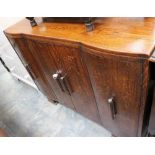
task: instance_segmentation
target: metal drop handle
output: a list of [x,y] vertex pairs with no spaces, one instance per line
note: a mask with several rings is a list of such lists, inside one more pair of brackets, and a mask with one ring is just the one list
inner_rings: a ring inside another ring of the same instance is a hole
[[116,108],[116,104],[114,100],[114,97],[112,97],[108,99],[108,103],[110,107],[112,119],[114,120],[116,117],[117,112]]
[[54,74],[53,75],[53,79],[56,80],[58,79],[59,75],[58,73]]
[[59,86],[62,92],[63,91],[64,92],[65,91],[60,81],[61,75],[60,73],[56,73],[52,75],[53,79],[56,81]]
[[60,78],[60,79],[65,90],[65,92],[66,90],[68,94],[71,95],[72,91],[69,83],[67,79],[67,75],[64,76]]

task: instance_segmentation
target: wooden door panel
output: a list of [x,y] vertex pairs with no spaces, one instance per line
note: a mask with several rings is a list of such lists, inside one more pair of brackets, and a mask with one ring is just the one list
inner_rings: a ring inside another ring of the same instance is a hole
[[50,53],[49,46],[47,44],[43,43],[39,43],[31,40],[27,40],[27,43],[31,51],[39,65],[42,69],[45,75],[48,80],[48,84],[52,87],[57,97],[59,102],[72,109],[75,110],[74,105],[73,105],[71,100],[69,96],[62,92],[59,85],[58,84],[53,78],[53,74],[57,73],[58,70],[56,65],[55,64],[55,60],[53,58],[52,54]]
[[19,57],[23,63],[23,64],[31,76],[33,80],[41,92],[47,96],[49,100],[57,101],[57,99],[52,89],[51,88],[50,86],[49,88],[48,82],[43,73],[38,66],[30,52],[26,45],[26,43],[24,39],[20,39],[16,38],[17,39],[9,39],[11,44],[12,44],[12,46],[15,50]]
[[64,74],[66,74],[68,79],[68,83],[70,84],[72,90],[71,97],[77,111],[88,118],[98,123],[100,123],[100,120],[96,103],[89,78],[87,70],[81,58],[80,51],[81,50],[69,47],[61,47],[64,49],[59,49],[61,48],[57,46],[57,50],[55,46],[55,50],[59,51],[63,65]]
[[[137,62],[124,61],[120,61],[119,57],[112,56],[112,58],[104,56],[99,57],[88,53],[84,53],[83,56],[86,63],[92,84],[95,94],[96,99],[98,106],[103,126],[110,130],[114,135],[119,136],[136,136],[137,134],[139,113],[141,89],[141,81],[140,77],[141,73],[141,63]],[[108,102],[110,97],[114,97],[115,105],[117,113],[115,119],[112,118],[110,106]]]

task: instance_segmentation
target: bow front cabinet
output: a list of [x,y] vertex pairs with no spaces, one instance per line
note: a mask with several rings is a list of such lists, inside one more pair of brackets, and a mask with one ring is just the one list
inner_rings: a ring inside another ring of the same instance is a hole
[[151,64],[150,59],[154,46],[155,36],[153,38],[155,27],[152,25],[155,24],[155,18],[138,19],[126,18],[99,18],[94,23],[94,30],[90,32],[86,32],[84,24],[72,23],[59,23],[53,22],[49,23],[44,22],[32,28],[27,18],[5,30],[4,32],[8,39],[41,92],[53,103],[59,103],[77,112],[91,120],[101,125],[107,129],[115,136],[142,136],[146,133],[149,120],[150,106],[151,105],[150,98],[150,84],[153,80],[151,76],[150,69]]

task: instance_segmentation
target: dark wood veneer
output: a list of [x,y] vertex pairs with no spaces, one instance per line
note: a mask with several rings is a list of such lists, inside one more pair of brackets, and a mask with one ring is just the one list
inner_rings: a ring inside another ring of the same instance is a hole
[[[141,73],[142,63],[138,62],[121,61],[120,62],[119,57],[114,56],[110,58],[105,56],[100,57],[92,54],[86,53],[84,53],[85,62],[86,62],[94,91],[97,102],[98,103],[99,111],[103,125],[104,126],[110,130],[114,135],[121,136],[125,135],[128,136],[136,136],[137,132],[138,124],[139,111],[141,92],[141,88],[142,80],[139,76]],[[117,113],[115,118],[113,119],[111,115],[111,110],[107,100],[114,96],[114,100],[116,105]]]
[[81,24],[63,23],[43,23],[32,28],[28,22],[29,21],[24,20],[9,28],[5,32],[6,35],[27,69],[33,78],[36,84],[45,95],[52,101],[56,101],[80,113],[90,119],[102,125],[110,131],[116,136],[142,136],[147,130],[148,118],[150,110],[149,110],[150,103],[148,103],[150,82],[151,77],[150,72],[149,56],[153,53],[155,37],[154,33],[155,27],[153,26],[155,22],[155,18],[101,18],[95,22],[95,29],[91,32],[85,32],[84,26]]

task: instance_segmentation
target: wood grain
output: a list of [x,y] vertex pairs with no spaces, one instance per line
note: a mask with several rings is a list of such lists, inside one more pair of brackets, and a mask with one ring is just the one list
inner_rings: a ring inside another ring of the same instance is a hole
[[[30,40],[27,40],[28,45],[33,54],[40,65],[43,69],[55,93],[59,100],[59,102],[73,109],[94,121],[100,124],[100,120],[95,100],[89,79],[88,74],[85,70],[85,66],[81,59],[80,52],[80,50],[78,49],[73,48],[64,46],[58,46],[52,43],[43,43]],[[68,93],[61,91],[61,90],[56,82],[52,79],[52,75],[56,73],[57,71],[61,71],[61,75],[67,77],[68,84],[70,85],[72,91],[71,93],[71,97]]]
[[[88,118],[102,125],[109,130],[116,136],[142,136],[143,132],[147,127],[148,118],[144,118],[150,115],[148,110],[146,116],[145,113],[148,105],[147,100],[150,95],[148,91],[150,83],[150,67],[149,58],[154,49],[155,37],[155,18],[100,18],[95,21],[95,29],[91,32],[86,32],[84,24],[60,23],[53,22],[51,23],[44,23],[32,28],[29,22],[25,19],[6,30],[5,33],[14,48],[24,64],[29,64],[28,70],[31,74],[37,84],[48,98],[54,101],[57,101],[87,117]],[[52,75],[57,73],[60,75],[59,80],[61,81],[56,81]]]
[[136,56],[137,55],[150,56],[150,55],[154,49],[155,39],[155,18],[100,18],[95,21],[95,29],[91,32],[86,32],[85,26],[84,24],[60,23],[53,22],[51,23],[43,23],[37,26],[32,28],[28,20],[25,19],[4,31],[12,37],[19,37],[24,34],[28,37],[33,38],[42,39],[40,38],[65,40],[71,43],[75,43],[87,46],[94,48],[100,49],[101,51],[106,49],[107,52],[112,52],[116,54],[120,54]]
[[[122,60],[115,56],[111,57],[108,55],[98,56],[84,52],[86,53],[83,53],[85,61],[86,62],[90,77],[98,105],[101,118],[103,125],[106,128],[110,131],[115,135],[120,136],[136,136],[137,134],[138,123],[139,113],[139,108],[141,100],[140,101],[141,95],[141,80],[139,75],[141,74],[141,69],[142,63],[139,61],[135,62],[131,62],[128,57],[129,61],[125,60]],[[111,113],[108,101],[113,96],[115,101],[117,112],[115,120],[111,117]]]

